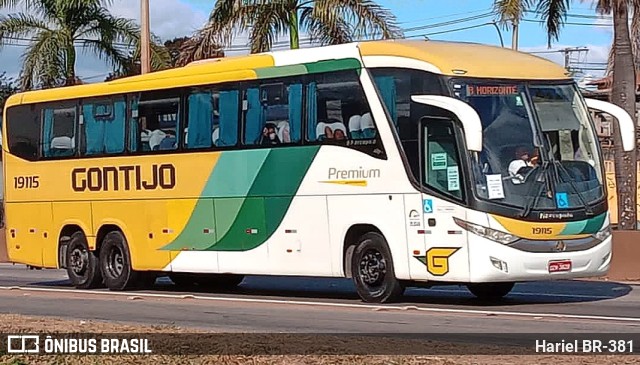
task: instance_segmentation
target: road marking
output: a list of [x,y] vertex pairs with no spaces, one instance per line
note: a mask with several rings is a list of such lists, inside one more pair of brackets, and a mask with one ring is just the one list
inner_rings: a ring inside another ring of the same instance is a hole
[[[528,296],[550,297],[559,298],[570,298],[593,299],[614,299],[617,297],[611,296],[587,295],[574,294],[556,294],[544,293],[522,292],[516,292],[512,291],[507,295]],[[415,288],[419,290],[423,290],[426,292],[451,293],[455,293],[456,294],[461,293],[468,294],[468,292],[464,290],[451,290],[443,289],[421,288]]]
[[[579,315],[555,313],[544,313],[500,311],[465,309],[443,308],[409,306],[381,305],[304,301],[289,300],[246,298],[203,296],[187,294],[183,295],[173,294],[145,293],[134,293],[138,297],[174,299],[189,299],[228,302],[236,302],[270,304],[304,305],[308,306],[327,307],[362,309],[369,309],[377,311],[404,311],[411,310],[434,313],[466,314],[490,316],[510,316],[528,318],[537,318],[572,319],[602,321],[609,321],[635,323],[640,323],[640,318],[590,315]],[[0,286],[0,290],[16,290],[38,292],[68,293],[102,295],[107,296],[132,296],[131,292],[96,291],[71,289],[55,288],[22,287],[16,286]]]

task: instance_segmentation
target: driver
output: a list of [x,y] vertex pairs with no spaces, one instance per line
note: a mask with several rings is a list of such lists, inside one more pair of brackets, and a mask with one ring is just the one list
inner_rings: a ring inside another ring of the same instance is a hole
[[512,178],[512,182],[515,184],[520,184],[524,182],[525,176],[529,170],[531,170],[534,166],[530,160],[529,152],[527,148],[523,146],[521,146],[516,149],[515,153],[516,157],[509,165],[508,170],[509,174]]

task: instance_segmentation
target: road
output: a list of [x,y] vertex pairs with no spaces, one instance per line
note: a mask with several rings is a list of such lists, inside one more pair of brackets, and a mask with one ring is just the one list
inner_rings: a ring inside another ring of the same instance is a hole
[[350,281],[342,279],[318,279],[283,277],[247,277],[236,291],[221,293],[179,291],[168,279],[160,278],[152,290],[114,293],[107,290],[81,291],[70,288],[63,270],[29,270],[20,265],[0,264],[0,313],[7,313],[80,319],[175,325],[215,331],[238,332],[296,332],[419,333],[423,332],[460,333],[482,332],[487,333],[619,332],[640,333],[640,295],[633,285],[604,282],[569,281],[517,284],[512,293],[500,303],[490,304],[479,302],[462,287],[446,286],[427,289],[408,289],[402,302],[386,305],[373,305],[360,302]]

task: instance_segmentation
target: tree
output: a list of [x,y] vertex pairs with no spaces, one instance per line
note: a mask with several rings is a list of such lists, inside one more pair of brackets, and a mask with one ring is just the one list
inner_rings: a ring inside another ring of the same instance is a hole
[[322,44],[340,44],[363,38],[398,38],[403,34],[396,24],[395,16],[381,6],[370,0],[218,0],[209,18],[209,22],[194,38],[192,48],[185,48],[186,52],[201,52],[218,44],[228,45],[237,31],[249,31],[251,52],[256,53],[270,50],[276,38],[289,33],[290,48],[294,49],[299,48],[299,36],[300,30],[307,32],[311,40],[318,41]]
[[[606,14],[611,14],[613,18],[614,33],[613,54],[613,79],[611,97],[612,102],[626,110],[635,120],[636,112],[636,70],[633,50],[629,27],[629,11],[630,7],[636,14],[640,9],[640,0],[599,0],[597,4],[597,11]],[[635,230],[637,226],[637,158],[636,151],[623,152],[619,129],[617,127],[614,134],[615,168],[619,216],[618,220],[620,228],[624,230]],[[634,135],[636,135],[637,126],[634,122]]]
[[6,72],[2,72],[0,75],[0,110],[3,110],[6,101],[10,96],[18,91],[17,87],[14,83],[13,79],[6,76]]
[[0,7],[12,8],[21,5],[26,12],[0,16],[0,43],[15,40],[25,40],[29,43],[23,55],[23,63],[20,78],[20,85],[22,89],[78,84],[75,68],[78,47],[83,51],[92,53],[118,69],[125,67],[128,61],[127,50],[133,47],[139,47],[140,28],[131,20],[111,15],[105,7],[111,4],[111,0],[0,0]]
[[[110,73],[104,81],[108,81],[141,74],[141,66],[140,62],[141,56],[141,48],[139,42],[136,46],[135,50],[129,52],[126,58],[119,68]],[[151,71],[158,71],[172,67],[172,64],[170,52],[167,47],[161,45],[159,40],[156,36],[151,35],[150,51]]]
[[224,57],[224,52],[221,47],[210,38],[207,38],[200,34],[198,34],[193,37],[184,40],[181,38],[179,42],[171,46],[174,47],[173,55],[176,55],[174,66],[183,66],[191,62],[198,60]]

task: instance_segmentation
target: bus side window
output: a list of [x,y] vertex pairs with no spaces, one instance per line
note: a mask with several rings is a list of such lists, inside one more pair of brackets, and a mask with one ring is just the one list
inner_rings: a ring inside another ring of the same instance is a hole
[[461,176],[460,161],[458,157],[454,126],[451,121],[444,121],[435,119],[422,122],[423,128],[423,148],[425,152],[424,165],[423,171],[425,175],[424,180],[426,184],[440,192],[462,199]]
[[116,101],[110,100],[102,100],[83,104],[82,109],[85,143],[86,148],[84,153],[87,155],[108,154],[118,154],[124,152],[125,138],[125,130],[126,108],[125,101],[121,99]]
[[302,84],[298,83],[287,84],[283,83],[273,83],[246,89],[244,104],[246,108],[245,115],[244,144],[269,146],[299,142],[302,119]]
[[57,109],[47,108],[42,111],[42,145],[43,157],[62,157],[75,155],[76,149],[76,129],[77,119],[75,106]]
[[7,109],[6,114],[7,118],[5,123],[7,131],[7,136],[8,140],[2,142],[7,144],[10,152],[16,156],[31,161],[36,160],[39,156],[39,150],[41,143],[41,124],[40,115],[37,108],[33,105],[25,105],[21,106],[14,106]]
[[175,92],[158,91],[160,92],[147,92],[142,94],[137,104],[137,115],[141,144],[138,146],[137,151],[152,151],[173,150],[177,149],[178,144],[183,134],[179,133],[180,99],[179,94]]
[[314,80],[307,85],[307,140],[324,142],[339,141],[345,141],[349,139],[374,139],[377,135],[377,130],[357,75],[354,71],[348,71],[314,75]]

